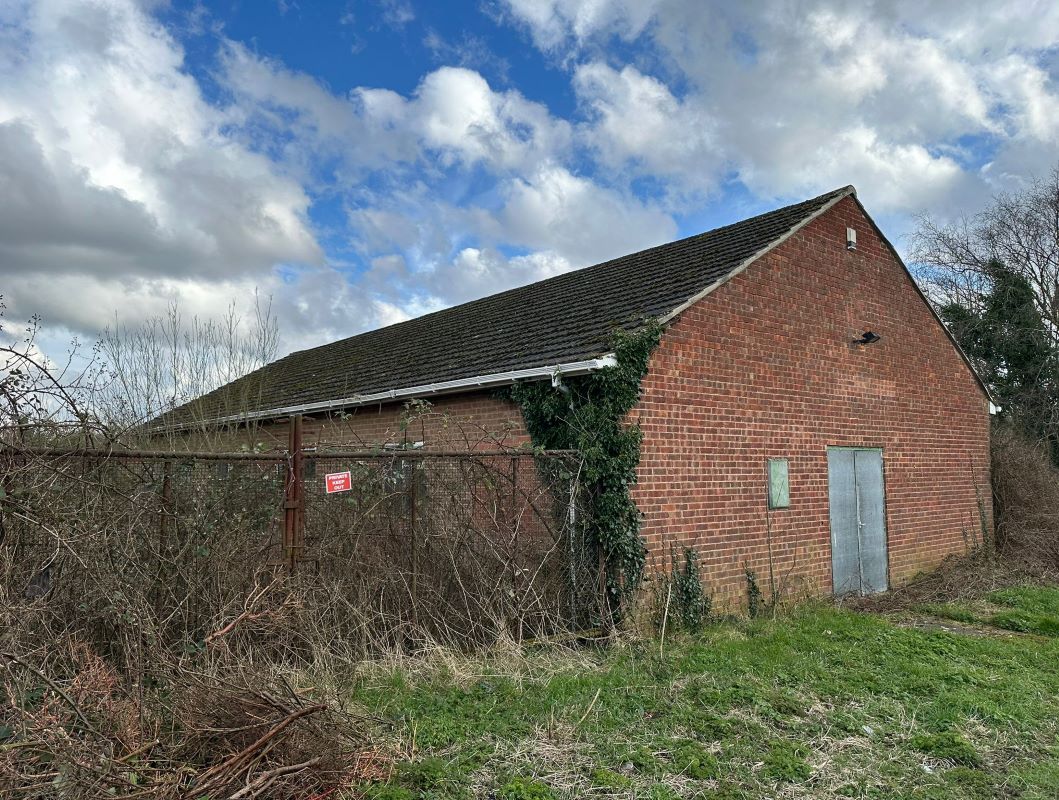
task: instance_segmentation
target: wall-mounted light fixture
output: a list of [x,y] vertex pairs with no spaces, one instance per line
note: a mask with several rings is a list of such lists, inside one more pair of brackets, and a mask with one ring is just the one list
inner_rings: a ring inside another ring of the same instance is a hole
[[855,229],[847,226],[846,237],[846,246],[847,250],[855,250],[857,246],[857,233]]
[[859,339],[854,340],[854,343],[858,345],[869,345],[878,342],[882,337],[870,330],[866,330]]

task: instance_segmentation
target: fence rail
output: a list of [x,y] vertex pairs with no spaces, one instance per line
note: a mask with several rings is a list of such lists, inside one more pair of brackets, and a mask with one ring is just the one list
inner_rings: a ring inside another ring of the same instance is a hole
[[[212,605],[231,606],[254,589],[263,570],[285,574],[342,598],[343,613],[332,620],[335,628],[370,627],[375,639],[399,636],[411,630],[478,639],[505,628],[522,636],[597,625],[601,614],[598,561],[593,544],[586,539],[579,461],[569,452],[382,450],[319,450],[302,448],[299,424],[295,423],[288,451],[261,453],[173,452],[39,448],[0,448],[0,546],[6,589],[31,594],[76,591],[69,577],[91,558],[130,575],[159,609],[176,602],[206,618]],[[337,491],[327,492],[327,475],[349,475]]]

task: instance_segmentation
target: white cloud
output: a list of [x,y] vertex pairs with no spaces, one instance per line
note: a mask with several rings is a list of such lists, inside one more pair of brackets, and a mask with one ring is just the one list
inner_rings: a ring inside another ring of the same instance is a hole
[[679,101],[664,83],[628,65],[618,71],[601,62],[593,61],[579,66],[573,74],[573,85],[581,102],[588,107],[590,118],[586,138],[598,151],[603,163],[613,169],[631,168],[633,173],[667,179],[679,186],[710,188],[724,161],[716,139],[716,123],[703,103],[696,100]]
[[29,309],[42,317],[51,342],[62,342],[65,337],[78,334],[91,336],[117,319],[131,326],[165,315],[171,304],[176,303],[186,317],[221,318],[233,301],[241,313],[249,312],[256,294],[270,303],[279,322],[285,350],[300,349],[343,338],[359,331],[407,318],[401,311],[351,285],[342,274],[329,267],[306,267],[287,277],[274,273],[207,281],[194,277],[104,277],[86,274],[27,273],[4,278],[5,299],[12,311],[6,314],[9,324],[16,327],[21,318],[16,310]]
[[371,123],[385,128],[415,131],[424,147],[439,154],[442,163],[458,161],[470,165],[481,163],[498,170],[524,169],[533,164],[559,156],[569,143],[569,124],[553,118],[544,106],[529,101],[516,91],[494,92],[478,72],[463,68],[443,67],[427,75],[419,86],[413,99],[405,101],[385,90],[358,90],[357,94]]
[[813,151],[807,151],[799,161],[792,157],[791,163],[760,162],[760,175],[752,168],[743,169],[743,178],[749,187],[767,194],[776,175],[782,173],[790,184],[797,186],[840,186],[850,182],[868,189],[870,209],[908,208],[911,197],[926,207],[944,201],[953,187],[966,186],[967,180],[958,164],[951,157],[933,155],[919,144],[897,144],[884,140],[871,128],[862,127],[843,130]]
[[996,96],[1003,96],[1007,103],[1000,117],[1012,137],[1043,142],[1059,143],[1059,92],[1054,80],[1039,66],[1020,54],[1012,54],[990,65],[986,73],[986,79]]
[[659,0],[506,0],[508,6],[515,17],[529,29],[536,44],[543,49],[549,50],[558,48],[571,40],[582,42],[586,39],[601,32],[612,33],[626,39],[633,39],[641,33],[649,22],[660,4]]
[[[574,172],[569,164],[575,155],[576,135],[571,124],[514,90],[495,91],[479,73],[465,68],[443,67],[427,74],[409,97],[386,89],[357,88],[341,98],[316,81],[232,45],[226,57],[226,75],[240,98],[239,107],[260,126],[279,125],[281,130],[295,130],[303,152],[329,152],[341,160],[339,187],[350,192],[349,219],[353,244],[372,267],[358,285],[375,296],[416,309],[434,309],[662,242],[676,233],[672,218],[622,190]],[[475,193],[466,193],[464,175],[479,171],[487,177]],[[500,253],[515,248],[529,253],[508,258]]]
[[[599,185],[552,164],[526,176],[512,177],[497,184],[497,209],[461,208],[432,200],[425,188],[385,202],[383,206],[353,211],[351,221],[372,267],[358,284],[373,295],[398,304],[405,297],[410,308],[432,310],[538,280],[667,241],[677,234],[672,217],[635,199]],[[502,252],[525,251],[508,257]]]
[[[219,24],[196,13],[193,34],[218,45],[219,60],[210,76],[222,100],[206,99],[173,35],[134,0],[0,0],[0,265],[11,318],[41,310],[53,321],[88,333],[109,321],[116,306],[133,321],[182,298],[188,313],[213,314],[255,288],[274,296],[288,346],[306,346],[667,241],[679,233],[671,214],[696,211],[735,181],[758,200],[795,198],[854,182],[872,209],[891,214],[974,206],[994,187],[1050,168],[1059,144],[1059,4],[1004,3],[955,12],[949,2],[899,0],[862,4],[817,0],[803,4],[742,4],[688,0],[505,0],[503,19],[516,21],[569,82],[576,108],[566,119],[503,79],[505,67],[473,36],[449,43],[429,34],[425,46],[440,65],[403,94],[384,86],[339,91],[225,36]],[[383,8],[384,23],[400,28],[413,22],[412,4],[398,0]],[[308,216],[314,202],[328,203],[327,228],[313,229]],[[499,88],[470,66],[478,66],[503,82]]]
[[467,247],[457,251],[450,260],[434,263],[427,269],[413,267],[400,254],[376,258],[363,283],[377,292],[381,303],[392,305],[410,316],[414,316],[558,275],[571,269],[571,263],[554,252],[538,252],[508,258],[494,248]]
[[[796,197],[853,181],[880,211],[915,211],[932,204],[980,203],[998,174],[1047,171],[1059,143],[1059,92],[1056,85],[1059,5],[1032,3],[979,4],[954,10],[952,3],[896,1],[858,5],[825,0],[801,4],[737,4],[691,0],[655,0],[641,5],[619,0],[506,0],[507,12],[529,30],[537,46],[571,65],[574,86],[593,117],[585,135],[607,164],[642,164],[643,173],[678,181],[673,168],[683,159],[701,186],[734,176],[760,197]],[[634,43],[630,64],[614,64],[613,36]],[[976,164],[983,152],[990,152],[994,166]],[[642,65],[652,65],[656,77],[648,77]]]
[[177,294],[186,300],[192,312],[209,307],[217,293],[255,281],[268,282],[274,263],[318,263],[323,255],[307,222],[309,197],[298,183],[284,176],[269,159],[242,145],[227,132],[228,116],[205,101],[195,80],[183,71],[183,51],[170,35],[137,5],[121,0],[85,2],[45,1],[4,6],[0,44],[0,222],[0,253],[10,318],[44,310],[49,323],[93,332],[109,321],[116,308],[134,313],[162,306]]
[[504,232],[509,240],[530,248],[553,250],[580,267],[674,239],[677,227],[670,217],[635,200],[601,188],[589,180],[572,174],[565,169],[553,167],[512,182],[507,188],[505,205],[499,216]]
[[339,96],[307,75],[289,70],[280,63],[256,56],[239,44],[229,43],[224,58],[226,83],[238,93],[240,111],[264,126],[297,131],[297,154],[311,153],[318,144],[341,156],[353,176],[363,169],[389,168],[395,163],[434,160],[440,165],[484,165],[492,171],[521,170],[562,155],[571,143],[571,126],[566,121],[552,117],[545,106],[528,100],[515,90],[495,92],[478,72],[460,67],[442,67],[426,75],[410,98],[387,89],[359,87],[345,97]]
[[402,28],[414,20],[416,15],[412,6],[407,0],[381,0],[380,4],[382,8],[382,18],[385,23],[390,26],[398,29]]

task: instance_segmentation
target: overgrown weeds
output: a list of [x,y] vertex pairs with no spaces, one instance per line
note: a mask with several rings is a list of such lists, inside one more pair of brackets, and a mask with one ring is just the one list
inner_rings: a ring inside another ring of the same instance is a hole
[[[9,678],[0,688],[0,795],[14,798],[107,796],[282,798],[338,791],[379,772],[388,775],[394,754],[371,747],[338,691],[349,683],[352,666],[380,653],[396,660],[429,649],[457,663],[456,647],[491,643],[498,658],[530,634],[558,632],[571,617],[568,571],[551,568],[568,562],[562,538],[520,522],[510,504],[483,501],[513,496],[513,483],[484,468],[461,478],[464,494],[434,498],[457,506],[471,485],[478,488],[470,504],[444,519],[459,522],[449,540],[430,535],[432,520],[421,507],[415,532],[425,540],[411,576],[402,570],[400,539],[384,528],[357,531],[368,543],[359,549],[340,519],[313,543],[321,562],[290,571],[266,558],[283,494],[276,491],[277,463],[255,464],[249,475],[226,469],[223,483],[175,486],[182,462],[50,456],[29,448],[0,450],[4,494],[0,499],[0,663]],[[395,494],[383,492],[368,504],[367,489],[345,512],[361,522]],[[161,483],[150,483],[141,472],[165,465]],[[388,536],[395,557],[388,563],[378,542]],[[473,548],[473,542],[489,542],[489,552]],[[366,571],[389,564],[390,569],[373,576]],[[402,514],[400,491],[391,515]]]
[[996,425],[992,437],[992,474],[997,548],[1007,560],[1019,563],[1030,569],[1043,569],[1059,572],[1059,471],[1053,464],[1044,446],[1032,443],[1011,426]]
[[671,554],[669,571],[658,576],[653,582],[653,588],[650,598],[650,620],[653,631],[664,637],[667,631],[679,630],[689,633],[697,633],[712,620],[712,598],[701,576],[698,564],[698,553],[692,548],[684,548],[679,558],[675,550]]
[[994,427],[992,441],[993,536],[969,537],[967,552],[949,557],[936,569],[918,576],[884,594],[847,600],[851,607],[880,612],[935,608],[941,616],[959,621],[970,614],[965,607],[967,603],[983,600],[991,593],[1006,587],[1035,584],[1059,584],[1059,471],[1052,465],[1044,448],[1029,441],[1011,425],[999,424]]
[[[357,663],[384,652],[399,660],[424,649],[503,645],[596,621],[597,563],[569,533],[586,518],[574,507],[578,464],[541,464],[542,454],[503,450],[491,460],[468,440],[467,455],[445,461],[414,453],[252,452],[227,453],[131,452],[92,410],[102,375],[95,369],[70,382],[36,357],[30,332],[20,349],[0,349],[0,546],[0,797],[283,798],[333,794],[377,773],[389,776],[392,753],[371,746],[343,694]],[[330,501],[312,494],[294,466],[308,461],[325,469],[336,460],[355,476],[355,488]],[[305,542],[295,542],[296,520],[305,514]]]

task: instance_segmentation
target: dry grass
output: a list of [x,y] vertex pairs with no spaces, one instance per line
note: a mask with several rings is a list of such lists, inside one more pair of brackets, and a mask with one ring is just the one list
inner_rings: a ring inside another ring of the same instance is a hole
[[67,798],[126,797],[181,798],[188,795],[239,798],[307,796],[381,775],[377,768],[369,771],[357,757],[368,750],[360,721],[326,700],[294,688],[274,673],[215,663],[150,675],[137,685],[124,680],[84,643],[67,638],[46,654],[39,648],[26,654],[0,653],[6,671],[0,690],[0,728],[5,732],[0,747],[0,795],[12,798]]

